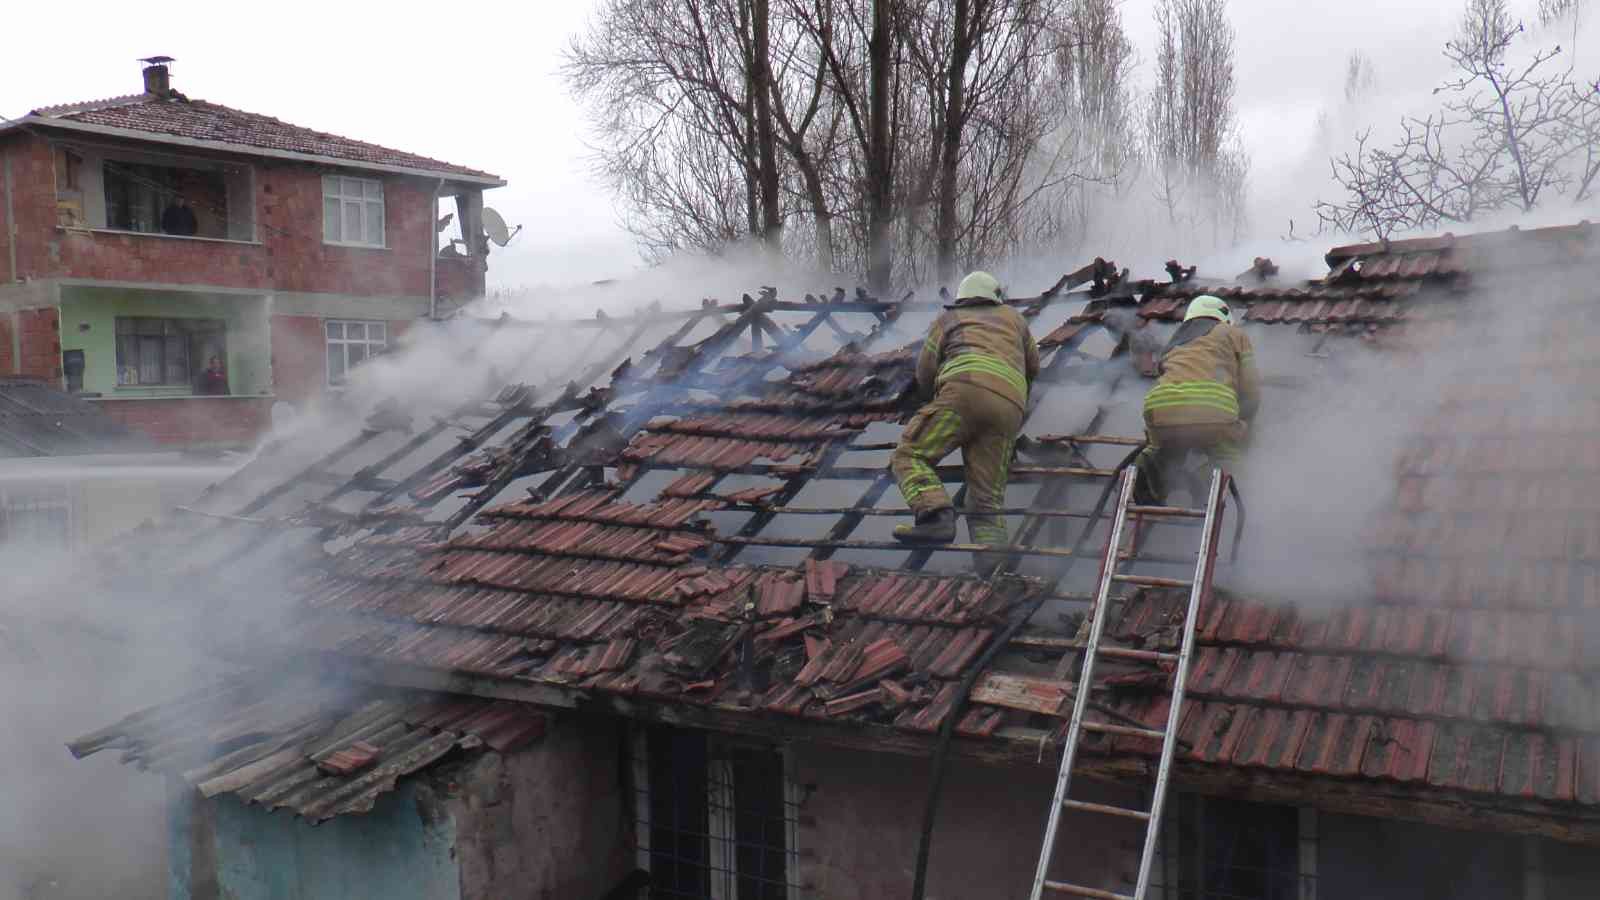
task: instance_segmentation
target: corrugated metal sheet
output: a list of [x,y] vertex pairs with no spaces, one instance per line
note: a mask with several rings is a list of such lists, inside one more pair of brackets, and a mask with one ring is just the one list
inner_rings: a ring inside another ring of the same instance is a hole
[[0,457],[62,456],[149,451],[155,445],[106,416],[93,404],[37,381],[22,379],[0,379]]

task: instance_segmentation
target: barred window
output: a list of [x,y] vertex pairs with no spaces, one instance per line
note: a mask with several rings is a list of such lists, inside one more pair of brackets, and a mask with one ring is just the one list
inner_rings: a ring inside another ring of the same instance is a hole
[[799,793],[786,773],[784,755],[775,748],[735,742],[701,732],[664,728],[636,731],[632,767],[635,796],[637,865],[649,873],[649,897],[653,900],[798,900],[800,887],[796,870]]
[[1317,900],[1315,812],[1304,810],[1174,793],[1168,797],[1158,856],[1153,862],[1150,896],[1156,900]]

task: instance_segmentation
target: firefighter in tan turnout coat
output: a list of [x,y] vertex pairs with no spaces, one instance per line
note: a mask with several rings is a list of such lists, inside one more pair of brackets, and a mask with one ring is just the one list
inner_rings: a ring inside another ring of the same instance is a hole
[[1227,465],[1239,459],[1249,433],[1249,423],[1260,407],[1260,381],[1250,340],[1235,324],[1225,300],[1204,294],[1190,302],[1184,320],[1161,353],[1159,383],[1145,396],[1144,407],[1147,447],[1137,459],[1139,475],[1136,498],[1139,503],[1165,502],[1162,469],[1192,448],[1208,454],[1215,463]]
[[1009,538],[1001,515],[1013,449],[1022,422],[1030,385],[1039,370],[1038,349],[1021,314],[1002,303],[999,282],[987,272],[974,272],[961,281],[956,299],[934,322],[918,358],[916,381],[923,398],[930,398],[906,424],[890,464],[907,504],[915,514],[915,524],[898,526],[893,535],[902,542],[952,542],[956,535],[953,505],[934,467],[956,448],[962,451],[966,483],[966,519],[974,543],[1005,544]]

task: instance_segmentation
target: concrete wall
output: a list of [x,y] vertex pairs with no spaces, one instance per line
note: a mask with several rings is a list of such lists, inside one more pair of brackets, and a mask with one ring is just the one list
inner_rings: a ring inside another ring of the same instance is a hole
[[597,900],[619,883],[632,866],[627,844],[632,822],[626,820],[620,760],[621,735],[617,723],[571,720],[553,722],[543,739],[525,750],[503,757],[491,753],[460,775],[461,789],[445,804],[455,825],[462,900],[499,900],[514,897],[524,900]]
[[460,897],[453,854],[452,823],[444,819],[430,819],[419,813],[419,785],[405,784],[381,798],[369,814],[339,818],[314,827],[285,813],[269,814],[229,796],[196,803],[197,793],[182,792],[171,817],[171,900],[342,900],[359,897],[380,897],[389,900],[456,900]]
[[[54,147],[43,137],[24,132],[4,140],[0,148],[11,159],[19,276],[27,278],[74,278],[377,296],[427,297],[430,258],[434,245],[433,180],[349,171],[352,176],[381,179],[384,183],[386,247],[368,248],[328,245],[322,240],[322,174],[338,170],[313,165],[236,156],[226,161],[251,168],[253,241],[225,241],[59,228]],[[483,271],[477,266],[452,273],[451,292],[468,288],[477,296],[483,292]],[[128,144],[130,150],[149,149],[152,145]]]
[[[810,897],[843,900],[909,896],[913,882],[919,826],[931,770],[928,760],[802,746],[795,748],[795,778],[805,792],[798,838],[802,878]],[[927,896],[931,900],[1027,896],[1037,862],[1055,779],[1055,767],[993,768],[964,761],[954,763],[947,774],[931,851]],[[1069,813],[1063,818],[1058,863],[1071,855],[1073,881],[1092,887],[1131,893],[1141,832],[1135,825]],[[1136,803],[1132,794],[1089,782],[1073,796],[1101,802]]]

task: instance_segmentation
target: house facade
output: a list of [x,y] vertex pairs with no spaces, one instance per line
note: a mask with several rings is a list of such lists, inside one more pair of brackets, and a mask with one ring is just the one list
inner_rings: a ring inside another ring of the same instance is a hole
[[[267,428],[275,402],[301,407],[345,382],[349,370],[394,345],[413,321],[483,294],[487,250],[481,227],[482,192],[505,183],[490,174],[291,125],[275,119],[187,97],[173,88],[167,63],[146,66],[142,93],[107,100],[39,109],[0,126],[0,373],[45,379],[95,402],[111,417],[170,445],[247,445]],[[462,239],[440,254],[436,209],[452,199]]]

